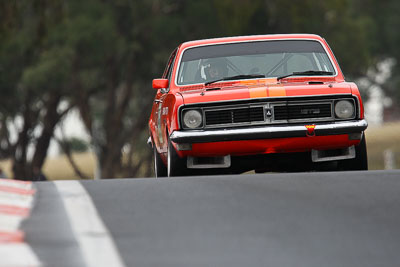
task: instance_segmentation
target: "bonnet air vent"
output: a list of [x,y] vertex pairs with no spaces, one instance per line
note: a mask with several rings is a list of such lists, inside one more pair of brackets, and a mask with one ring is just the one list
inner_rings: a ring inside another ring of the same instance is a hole
[[311,81],[307,83],[311,85],[318,84],[325,84],[323,82],[319,81]]
[[210,91],[221,90],[221,88],[217,87],[213,88],[206,88],[206,91]]

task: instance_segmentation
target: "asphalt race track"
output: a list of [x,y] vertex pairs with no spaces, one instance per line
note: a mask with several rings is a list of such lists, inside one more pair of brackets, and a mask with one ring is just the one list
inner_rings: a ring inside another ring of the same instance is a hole
[[[167,178],[161,179],[124,179],[80,182],[91,198],[101,219],[106,227],[125,266],[154,267],[204,266],[229,267],[260,266],[294,266],[298,267],[345,266],[400,266],[400,171],[370,171],[366,172],[347,172],[309,173]],[[67,212],[55,183],[51,182],[39,182],[35,184],[37,190],[36,201],[29,219],[23,224],[26,240],[44,266],[53,267],[73,267],[88,266],[85,254],[74,235]]]

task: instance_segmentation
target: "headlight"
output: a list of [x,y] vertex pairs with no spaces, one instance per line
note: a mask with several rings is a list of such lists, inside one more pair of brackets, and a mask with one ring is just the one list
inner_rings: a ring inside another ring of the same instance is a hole
[[337,118],[342,119],[348,119],[354,117],[354,114],[355,110],[354,105],[351,101],[345,100],[341,100],[335,103],[335,114]]
[[184,126],[192,129],[200,127],[202,124],[202,115],[200,111],[198,110],[189,110],[184,113],[183,118]]

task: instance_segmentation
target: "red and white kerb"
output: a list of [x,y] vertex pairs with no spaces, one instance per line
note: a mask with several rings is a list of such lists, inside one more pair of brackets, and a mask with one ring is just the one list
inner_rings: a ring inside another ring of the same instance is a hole
[[29,246],[25,242],[25,233],[20,229],[22,221],[29,216],[34,200],[35,190],[32,182],[19,181],[8,179],[0,179],[0,267],[7,266],[27,266],[34,267],[41,266],[41,264]]

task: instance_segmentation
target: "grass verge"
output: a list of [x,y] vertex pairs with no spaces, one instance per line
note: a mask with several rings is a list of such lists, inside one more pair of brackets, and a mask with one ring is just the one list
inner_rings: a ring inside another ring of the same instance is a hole
[[400,168],[400,122],[395,123],[387,123],[381,126],[370,126],[366,131],[366,138],[367,144],[369,165],[369,169],[374,170],[379,170],[385,168],[384,157],[384,153],[389,150],[393,153],[395,166],[396,168]]

